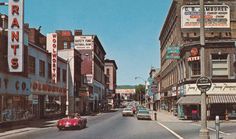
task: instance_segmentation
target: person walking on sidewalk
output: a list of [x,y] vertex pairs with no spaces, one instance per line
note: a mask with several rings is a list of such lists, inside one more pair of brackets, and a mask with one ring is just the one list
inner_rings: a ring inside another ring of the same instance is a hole
[[192,110],[192,119],[193,121],[197,121],[197,110],[193,109]]

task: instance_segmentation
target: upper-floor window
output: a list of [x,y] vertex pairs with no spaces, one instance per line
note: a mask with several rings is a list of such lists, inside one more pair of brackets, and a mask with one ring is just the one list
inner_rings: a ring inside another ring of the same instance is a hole
[[71,42],[71,46],[69,47],[74,48],[74,42]]
[[200,75],[200,61],[193,61],[195,62],[191,62],[191,66],[192,76],[195,76]]
[[41,77],[45,77],[45,62],[42,60],[40,60],[39,63],[39,74]]
[[59,83],[60,79],[60,68],[58,66],[57,71],[57,80]]
[[65,69],[63,69],[62,73],[63,71],[62,75],[63,73],[63,82],[66,82],[66,74],[67,74]]
[[35,65],[36,67],[35,60],[36,62],[35,57],[29,55],[29,59],[28,57],[29,61],[29,63],[28,70],[30,74],[35,74],[35,69],[36,71]]
[[52,77],[51,65],[52,64],[48,63],[48,79],[51,79]]
[[69,43],[65,42],[63,44],[65,50],[66,48],[67,50],[68,46],[67,44]]
[[106,72],[107,73],[105,74],[110,75],[110,71],[107,67]]
[[228,74],[228,65],[227,60],[228,54],[212,54],[212,75],[219,76],[223,75],[224,77],[224,75],[227,76]]

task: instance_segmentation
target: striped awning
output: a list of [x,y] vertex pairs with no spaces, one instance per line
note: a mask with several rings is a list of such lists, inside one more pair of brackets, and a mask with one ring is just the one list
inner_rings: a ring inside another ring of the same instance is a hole
[[198,96],[185,96],[180,98],[177,102],[177,104],[201,104],[201,96],[200,95]]
[[[230,104],[235,103],[236,105],[236,95],[208,95],[207,99],[209,104]],[[198,96],[185,96],[180,98],[177,102],[177,104],[201,104],[201,97],[200,95]]]
[[208,101],[210,104],[214,104],[227,103],[225,104],[229,103],[228,104],[236,103],[236,95],[209,95],[208,97]]

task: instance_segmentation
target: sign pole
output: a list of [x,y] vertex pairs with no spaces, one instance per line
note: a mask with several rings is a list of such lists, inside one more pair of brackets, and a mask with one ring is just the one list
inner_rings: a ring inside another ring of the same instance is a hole
[[[205,29],[204,31],[205,21],[204,19],[205,17],[204,0],[200,0],[200,42],[201,48],[200,52],[201,66],[201,75],[202,77],[205,76],[205,56],[204,52],[205,42]],[[209,139],[209,132],[207,128],[207,118],[206,101],[206,91],[201,91],[201,125],[200,134],[199,132],[200,139]]]

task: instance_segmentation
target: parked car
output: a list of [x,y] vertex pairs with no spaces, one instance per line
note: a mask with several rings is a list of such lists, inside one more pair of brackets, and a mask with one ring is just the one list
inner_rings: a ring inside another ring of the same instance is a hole
[[142,119],[151,120],[151,116],[149,112],[149,110],[146,110],[142,109],[144,110],[139,110],[137,113],[137,118],[138,120]]
[[58,120],[57,124],[57,128],[60,130],[67,129],[81,129],[86,127],[87,122],[87,118],[82,118],[81,116],[77,115],[71,115],[69,116],[65,117],[67,118],[63,118],[59,120]]
[[122,115],[125,116],[133,116],[134,115],[133,112],[132,108],[124,108],[122,112]]

